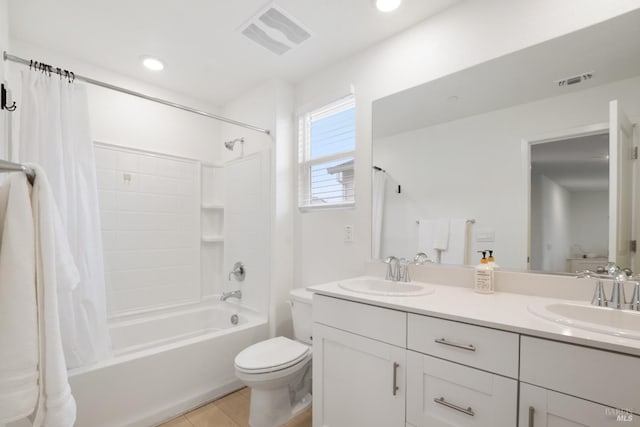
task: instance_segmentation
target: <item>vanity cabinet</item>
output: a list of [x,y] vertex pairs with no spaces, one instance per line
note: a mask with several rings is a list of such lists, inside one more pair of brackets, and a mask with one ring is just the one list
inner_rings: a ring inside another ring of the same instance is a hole
[[593,427],[640,426],[640,417],[627,411],[613,408],[525,383],[520,383],[519,427]]
[[516,380],[454,363],[412,351],[407,351],[407,424],[415,427],[452,426],[515,427],[517,420],[517,397],[518,385]]
[[[610,425],[620,425],[621,420],[627,425],[640,426],[640,415],[632,415],[640,410],[640,394],[637,389],[640,382],[640,359],[636,357],[590,348],[531,337],[521,336],[520,391],[520,426],[541,426],[554,425],[604,427]],[[523,411],[526,411],[526,421],[524,425]],[[533,425],[529,421],[529,416],[533,416]],[[558,420],[564,420],[562,425]]]
[[322,296],[314,294],[313,301],[313,426],[336,426],[405,427],[406,379],[406,313]]
[[421,315],[315,294],[313,305],[314,332],[313,395],[314,402],[313,423],[316,427],[368,426],[394,427],[469,426],[496,427],[568,427],[579,426],[604,427],[616,425],[640,426],[640,358],[633,356],[540,338],[429,316]]

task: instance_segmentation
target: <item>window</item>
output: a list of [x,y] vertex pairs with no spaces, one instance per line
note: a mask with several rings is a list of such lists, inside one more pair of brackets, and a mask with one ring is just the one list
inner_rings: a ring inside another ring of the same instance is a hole
[[355,203],[354,182],[355,124],[355,101],[353,95],[302,115],[299,120],[299,208],[348,206]]

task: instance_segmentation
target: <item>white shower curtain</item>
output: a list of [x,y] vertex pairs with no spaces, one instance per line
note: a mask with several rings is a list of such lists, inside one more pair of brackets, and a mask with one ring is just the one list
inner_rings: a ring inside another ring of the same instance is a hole
[[80,273],[80,282],[74,290],[58,294],[62,339],[67,368],[77,367],[105,358],[111,349],[107,325],[105,284],[102,242],[98,204],[95,161],[90,129],[86,87],[76,83],[71,83],[55,74],[50,76],[39,71],[28,70],[22,73],[22,95],[19,136],[19,158],[21,162],[39,163],[47,173],[61,216],[75,262]]
[[381,259],[381,245],[383,226],[383,215],[384,209],[385,189],[387,178],[386,172],[375,169],[373,170],[372,189],[372,259]]

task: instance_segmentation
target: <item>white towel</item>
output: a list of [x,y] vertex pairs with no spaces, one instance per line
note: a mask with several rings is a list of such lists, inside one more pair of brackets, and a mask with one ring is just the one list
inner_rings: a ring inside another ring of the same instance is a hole
[[0,424],[22,419],[32,413],[36,405],[38,397],[38,332],[36,307],[34,229],[28,182],[24,173],[16,173],[8,176],[0,187]]
[[74,263],[51,190],[43,169],[36,165],[30,165],[37,171],[31,199],[35,229],[36,279],[37,286],[39,337],[40,345],[39,357],[40,375],[40,390],[38,403],[33,423],[33,427],[73,427],[76,415],[76,405],[69,385],[60,332],[58,306],[58,292],[69,292],[79,282],[79,275]]
[[449,222],[449,246],[447,250],[442,253],[441,263],[446,264],[451,264],[462,265],[468,263],[467,255],[468,241],[468,225],[466,219],[450,219]]
[[450,230],[449,232],[450,224],[449,226],[450,220],[445,218],[436,220],[434,224],[434,238],[433,245],[434,249],[441,251],[447,251],[449,244],[449,238]]
[[435,221],[427,219],[420,219],[418,222],[418,252],[423,252],[427,254],[431,260],[438,260],[438,251],[434,247],[434,243]]

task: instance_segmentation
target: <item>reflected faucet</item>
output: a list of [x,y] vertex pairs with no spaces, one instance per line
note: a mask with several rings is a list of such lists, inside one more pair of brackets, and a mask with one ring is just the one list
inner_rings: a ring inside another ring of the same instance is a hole
[[398,281],[399,275],[398,267],[399,259],[394,256],[389,256],[382,261],[387,265],[387,270],[385,280]]

